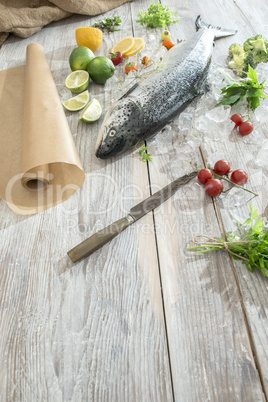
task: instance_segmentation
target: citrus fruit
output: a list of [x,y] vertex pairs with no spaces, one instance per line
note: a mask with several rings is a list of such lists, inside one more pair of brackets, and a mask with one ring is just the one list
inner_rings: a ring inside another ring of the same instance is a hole
[[88,86],[90,78],[88,72],[83,70],[77,70],[68,75],[68,76],[65,81],[65,86],[74,93],[79,93],[86,90]]
[[113,76],[115,68],[114,65],[110,59],[106,57],[102,56],[99,56],[92,59],[88,65],[87,70],[88,74],[89,73],[90,77],[95,83],[100,84],[105,84],[107,80],[108,79]]
[[93,122],[99,119],[102,113],[102,108],[99,101],[95,98],[91,100],[87,106],[81,113],[79,117],[79,119],[85,122]]
[[81,70],[86,70],[87,66],[91,60],[95,57],[93,52],[87,47],[83,46],[79,46],[73,50],[69,58],[69,64],[72,71]]
[[87,47],[93,52],[95,52],[100,46],[102,42],[102,36],[103,34],[101,30],[97,28],[91,27],[78,27],[75,32],[76,34],[76,41],[78,46],[83,46]]
[[127,52],[127,53],[123,56],[128,57],[132,56],[138,53],[145,45],[144,39],[142,38],[134,38],[135,42],[134,46],[132,50]]
[[90,99],[90,95],[88,90],[86,90],[78,95],[67,100],[62,103],[65,108],[66,109],[70,111],[76,111],[80,110],[86,106]]
[[111,53],[121,52],[123,55],[124,57],[125,55],[125,54],[129,52],[133,49],[135,45],[135,41],[134,37],[130,36],[128,36],[123,38],[116,43],[111,50]]

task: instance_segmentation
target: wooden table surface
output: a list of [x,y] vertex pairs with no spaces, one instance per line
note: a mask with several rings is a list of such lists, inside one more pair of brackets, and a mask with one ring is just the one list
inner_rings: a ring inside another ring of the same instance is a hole
[[[233,169],[242,168],[249,173],[248,187],[260,195],[252,200],[253,206],[267,216],[267,164],[257,163],[259,154],[268,135],[268,121],[261,123],[255,120],[255,132],[246,138],[233,131],[228,116],[222,121],[209,120],[209,129],[201,129],[208,111],[215,108],[216,100],[207,93],[191,104],[179,118],[146,144],[153,157],[151,163],[143,163],[137,150],[105,161],[96,158],[94,152],[97,135],[104,116],[91,126],[79,121],[77,113],[65,112],[86,174],[84,186],[65,202],[42,213],[30,216],[17,216],[0,200],[0,301],[0,401],[7,401],[188,401],[266,401],[268,393],[268,280],[259,272],[250,273],[243,264],[230,258],[226,252],[210,253],[199,256],[187,250],[194,234],[206,234],[216,238],[234,227],[234,219],[245,220],[249,215],[249,193],[234,189],[216,199],[208,197],[195,179],[157,209],[143,218],[90,257],[73,265],[66,254],[68,250],[97,230],[124,216],[132,206],[176,178],[191,170],[190,160],[204,166],[199,150],[201,143],[207,161],[212,164],[219,159],[229,159]],[[170,27],[173,39],[188,39],[195,31],[195,20],[198,14],[211,24],[238,29],[236,36],[217,40],[214,49],[210,79],[219,76],[218,67],[224,68],[229,45],[235,42],[242,44],[248,37],[261,33],[268,38],[267,1],[197,0],[164,1],[184,19]],[[0,50],[0,70],[25,63],[26,46],[34,41],[42,45],[62,100],[72,96],[64,87],[64,81],[70,71],[68,58],[75,45],[75,27],[94,24],[95,18],[77,15],[49,25],[28,39],[21,39],[11,35]],[[138,13],[148,7],[150,0],[136,0],[106,14],[123,16],[121,31],[104,35],[104,40],[96,55],[108,55],[113,43],[127,35],[142,36],[150,49],[158,45],[162,29],[148,30],[136,22]],[[99,99],[105,112],[114,100],[120,82],[113,77],[104,87],[90,83],[90,95]]]

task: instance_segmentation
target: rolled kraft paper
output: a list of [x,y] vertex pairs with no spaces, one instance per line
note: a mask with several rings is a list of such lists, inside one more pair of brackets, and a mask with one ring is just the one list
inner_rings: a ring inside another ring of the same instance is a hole
[[42,165],[32,169],[25,173],[24,174],[21,180],[23,185],[25,189],[36,191],[42,189],[48,185],[50,181],[49,165],[45,164],[47,165]]
[[0,195],[16,213],[24,215],[40,212],[65,200],[83,185],[85,176],[68,124],[43,48],[38,44],[27,45],[26,66],[14,67],[0,72]]

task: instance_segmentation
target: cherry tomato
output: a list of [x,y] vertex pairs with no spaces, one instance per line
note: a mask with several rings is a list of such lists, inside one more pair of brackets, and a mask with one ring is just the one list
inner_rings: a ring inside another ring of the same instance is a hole
[[171,48],[175,46],[175,43],[169,39],[165,39],[162,44],[164,46],[169,50]]
[[238,170],[234,170],[231,175],[231,181],[235,183],[236,184],[241,185],[246,183],[248,179],[248,175],[247,174],[244,170],[240,169],[236,169]]
[[218,179],[213,178],[209,180],[208,180],[205,185],[205,192],[210,196],[217,196],[222,191],[223,187],[223,182]]
[[253,130],[254,127],[252,123],[248,121],[243,122],[239,127],[239,130],[240,134],[244,136],[250,134]]
[[219,174],[220,175],[227,175],[229,172],[231,168],[231,167],[230,163],[226,160],[220,160],[215,163],[214,168],[215,173]]
[[149,56],[145,56],[141,59],[141,63],[145,65],[146,66],[151,62],[151,58]]
[[123,54],[120,52],[116,52],[112,54],[111,57],[111,61],[112,61],[114,65],[116,65],[120,64],[123,60]]
[[212,178],[213,174],[213,172],[209,169],[201,169],[198,174],[198,179],[200,183],[205,184],[208,180]]
[[125,69],[126,74],[127,74],[131,71],[133,70],[137,70],[137,64],[133,62],[130,62],[126,64]]
[[235,114],[231,116],[231,120],[235,123],[235,127],[240,126],[243,122],[243,118],[241,114]]

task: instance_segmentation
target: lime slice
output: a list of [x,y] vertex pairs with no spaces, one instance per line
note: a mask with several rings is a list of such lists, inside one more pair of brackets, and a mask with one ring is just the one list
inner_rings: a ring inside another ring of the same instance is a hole
[[65,86],[74,93],[79,93],[86,90],[88,86],[89,82],[89,75],[87,71],[81,70],[77,70],[68,75],[68,76],[65,81]]
[[99,102],[96,98],[93,98],[87,106],[81,113],[79,117],[79,119],[85,122],[93,122],[99,119],[102,113],[102,108]]
[[90,95],[88,90],[86,90],[78,95],[67,100],[62,103],[65,108],[66,109],[70,111],[76,111],[80,110],[85,107],[88,103],[90,99]]

